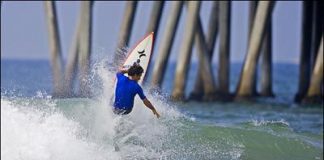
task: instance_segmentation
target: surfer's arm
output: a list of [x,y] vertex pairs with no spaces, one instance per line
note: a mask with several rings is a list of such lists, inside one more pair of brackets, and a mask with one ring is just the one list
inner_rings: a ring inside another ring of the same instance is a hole
[[157,116],[158,119],[160,116],[159,114],[151,103],[146,97],[144,100],[143,98],[143,104],[144,102],[145,106],[152,110],[153,114]]

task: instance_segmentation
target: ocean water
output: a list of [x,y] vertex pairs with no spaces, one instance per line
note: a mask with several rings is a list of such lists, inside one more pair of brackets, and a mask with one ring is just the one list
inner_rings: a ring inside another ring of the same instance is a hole
[[[207,103],[194,102],[178,103],[168,101],[166,97],[172,90],[174,69],[169,65],[163,88],[164,94],[146,93],[148,97],[161,114],[161,118],[157,119],[137,98],[133,112],[129,115],[123,117],[114,115],[111,111],[110,98],[112,94],[114,73],[107,63],[108,60],[101,60],[94,63],[89,80],[95,97],[90,99],[84,98],[51,99],[51,71],[48,61],[40,60],[27,61],[23,60],[1,60],[1,160],[100,160],[169,159],[184,160],[279,160],[323,160],[323,105],[299,105],[293,103],[293,97],[297,89],[298,66],[293,64],[274,64],[273,87],[276,98],[262,98],[255,102]],[[237,83],[241,65],[234,63],[231,67],[231,90],[234,91]],[[197,68],[194,64],[189,73],[189,79],[194,79]],[[189,94],[194,82],[189,80],[185,93]],[[118,147],[118,152],[114,149]]]

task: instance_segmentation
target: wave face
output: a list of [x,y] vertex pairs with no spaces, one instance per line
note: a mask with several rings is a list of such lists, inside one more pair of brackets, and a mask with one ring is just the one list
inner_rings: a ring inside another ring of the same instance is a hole
[[20,159],[33,160],[80,159],[80,160],[97,159],[209,159],[231,160],[238,159],[323,159],[322,134],[296,133],[290,126],[288,122],[282,121],[263,121],[253,120],[235,125],[214,125],[205,123],[182,113],[161,101],[154,101],[158,110],[162,113],[162,119],[156,119],[151,112],[139,103],[132,113],[127,116],[115,116],[109,108],[94,100],[86,99],[70,99],[54,100],[46,99],[1,99],[1,158],[8,160]]

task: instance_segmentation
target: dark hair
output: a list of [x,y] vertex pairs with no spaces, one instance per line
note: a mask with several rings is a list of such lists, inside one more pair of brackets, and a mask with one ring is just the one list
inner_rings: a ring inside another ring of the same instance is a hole
[[143,69],[140,65],[135,65],[131,66],[128,70],[128,75],[131,76],[138,75],[142,74],[144,70]]

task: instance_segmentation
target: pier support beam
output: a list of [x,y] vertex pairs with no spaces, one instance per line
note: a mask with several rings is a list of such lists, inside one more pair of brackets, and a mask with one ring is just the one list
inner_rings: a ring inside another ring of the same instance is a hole
[[81,4],[81,8],[83,16],[82,17],[82,22],[81,29],[80,40],[79,57],[78,55],[79,61],[79,69],[80,73],[79,77],[80,87],[79,93],[81,97],[89,97],[91,96],[91,92],[89,84],[89,74],[91,49],[92,21],[92,8],[93,2],[89,1],[82,1]]
[[[159,26],[161,17],[162,16],[162,12],[164,7],[164,1],[155,1],[153,5],[153,6],[150,19],[149,22],[150,22],[146,32],[148,34],[152,32],[154,32],[154,42],[157,39]],[[143,77],[143,84],[146,85],[147,81],[147,79],[150,75],[150,73],[148,70],[145,77]],[[151,63],[149,63],[147,69],[149,70],[151,65]],[[155,45],[152,46],[152,51],[154,52]]]
[[[249,14],[249,26],[248,43],[250,43],[251,35],[252,28],[256,12],[258,1],[252,1],[248,2],[250,3],[249,9],[250,7]],[[253,95],[258,95],[257,88],[257,83],[258,73],[257,70],[255,76],[254,74],[253,84],[252,82],[253,88]],[[249,44],[248,45],[249,47]]]
[[219,24],[220,40],[219,45],[220,49],[219,56],[218,79],[219,77],[218,84],[218,91],[219,95],[225,95],[223,96],[229,95],[229,86],[230,58],[230,28],[231,28],[230,24],[231,18],[230,19],[231,7],[231,2],[229,1],[221,1],[219,2],[220,8],[220,15],[219,20],[220,20]]
[[274,95],[272,89],[272,17],[270,14],[270,18],[269,22],[266,27],[266,31],[265,36],[263,40],[263,43],[261,51],[262,56],[261,71],[261,88],[260,95],[262,96],[269,97],[273,97]]
[[197,51],[199,62],[199,69],[198,67],[200,73],[199,77],[202,77],[203,82],[204,94],[204,100],[205,100],[209,101],[214,99],[216,88],[214,77],[212,72],[211,59],[210,51],[207,45],[203,30],[202,24],[199,18],[198,21],[196,28],[195,39],[197,46]]
[[114,57],[114,63],[117,67],[119,65],[126,54],[126,53],[123,52],[128,52],[125,49],[128,45],[130,37],[131,37],[131,31],[133,24],[138,1],[127,1],[123,19],[120,28],[121,28],[120,31],[117,46],[117,50],[121,50],[122,52],[122,53],[117,51]]
[[307,1],[303,1],[303,11],[302,28],[301,53],[300,57],[299,76],[299,80],[298,91],[296,95],[295,96],[295,102],[301,102],[301,101],[306,94],[310,79],[311,61],[310,56],[311,58],[311,45],[312,25],[312,10],[313,2]]
[[312,72],[310,87],[308,89],[307,94],[303,101],[303,102],[318,103],[323,103],[323,93],[321,93],[321,89],[323,85],[323,45],[323,34],[322,36],[319,49],[318,50],[316,61],[314,68]]
[[64,77],[65,79],[64,84],[65,96],[70,97],[71,97],[75,96],[73,92],[73,86],[76,75],[78,64],[78,54],[80,46],[80,39],[81,29],[82,23],[83,11],[81,8],[79,15],[78,22],[77,22],[75,31],[71,45],[69,52],[69,54],[67,60],[67,64],[66,64]]
[[245,62],[243,68],[243,70],[240,78],[240,82],[238,86],[237,93],[237,97],[249,97],[253,96],[253,80],[256,73],[256,69],[257,63],[260,53],[262,41],[264,39],[265,29],[270,18],[275,2],[271,1],[259,1],[258,4],[253,26],[251,34],[251,37]]
[[[217,36],[218,31],[218,27],[219,7],[219,3],[218,1],[214,1],[210,15],[208,30],[207,39],[208,57],[210,65],[212,64],[212,58],[215,44]],[[199,63],[197,75],[195,81],[194,89],[193,90],[190,95],[189,99],[196,100],[208,99],[209,95],[206,94],[209,94],[205,92],[203,87],[203,83],[202,79],[204,75],[202,72],[202,67],[200,63]],[[213,85],[215,85],[215,89],[217,88],[216,84]],[[207,97],[203,96],[206,95]]]
[[[162,1],[154,1],[154,2],[150,18],[149,23],[149,25],[146,32],[148,34],[152,32],[154,32],[155,38],[157,35],[161,17],[162,16],[162,12],[164,7],[164,3],[166,2]],[[154,45],[153,46],[154,48]]]
[[181,13],[182,5],[183,7],[183,2],[181,1],[173,1],[171,7],[172,5],[171,10],[167,20],[166,25],[165,33],[162,38],[161,41],[161,45],[159,49],[158,54],[159,54],[157,58],[153,69],[152,84],[152,88],[155,89],[160,89],[162,85],[163,80],[171,50],[176,33],[176,29],[178,24]]
[[[260,95],[266,97],[274,97],[274,95],[272,89],[272,16],[270,13],[270,19],[266,27],[266,32],[264,36],[263,42],[261,50],[262,57],[261,66],[261,86]],[[257,94],[256,87],[255,88],[255,94]]]
[[48,31],[49,35],[48,34],[49,40],[50,53],[51,61],[50,59],[52,69],[53,81],[53,91],[54,89],[52,96],[55,97],[62,97],[63,95],[63,62],[60,42],[58,25],[57,21],[56,10],[55,2],[53,1],[45,1],[44,3],[45,7],[45,11],[47,16]]
[[318,48],[320,44],[321,37],[323,30],[323,21],[321,15],[322,17],[323,13],[322,9],[324,6],[323,7],[323,2],[315,1],[313,1],[312,18],[312,37],[311,54],[311,69],[312,67],[312,70],[315,65]]
[[[197,53],[199,54],[198,70],[195,82],[194,88],[189,97],[189,99],[196,100],[211,100],[215,98],[215,94],[217,86],[216,86],[212,70],[212,60],[214,49],[216,39],[218,31],[219,3],[220,2],[217,1],[213,2],[213,6],[211,11],[209,21],[208,32],[207,36],[204,36],[203,30],[202,27],[201,19],[199,18],[198,26],[196,36],[196,43],[201,46],[196,49],[198,49]],[[207,73],[203,73],[204,62],[200,60],[204,59],[203,54],[206,54],[208,59],[206,69],[207,67],[208,71]],[[207,78],[207,80],[203,82],[203,78]],[[207,37],[207,41],[205,42],[204,43],[205,39],[204,37]],[[213,82],[208,83],[208,79]],[[206,77],[206,74],[211,75],[208,77]],[[206,49],[204,49],[205,44],[206,45]],[[202,40],[198,39],[202,38]]]
[[200,5],[201,1],[189,1],[188,4],[188,14],[185,26],[186,26],[184,33],[185,33],[180,50],[180,52],[177,65],[176,67],[176,71],[174,87],[172,93],[172,98],[175,100],[184,100],[185,96],[185,91],[184,93],[188,72],[188,68],[190,65],[192,46],[196,29],[196,26],[199,14]]

